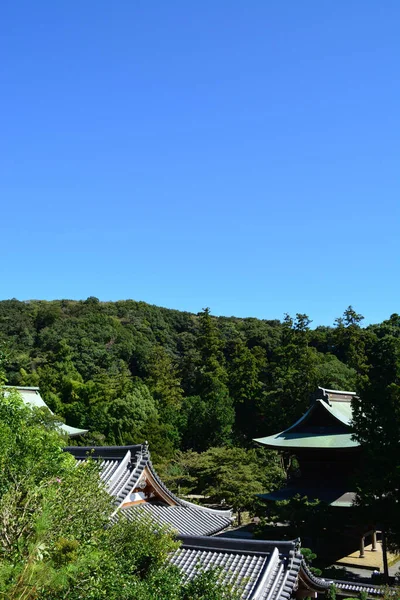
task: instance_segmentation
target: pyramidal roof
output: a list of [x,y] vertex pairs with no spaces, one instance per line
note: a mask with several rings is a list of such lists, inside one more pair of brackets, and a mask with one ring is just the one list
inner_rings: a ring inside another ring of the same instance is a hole
[[311,406],[299,420],[285,430],[276,434],[253,440],[263,445],[278,449],[348,449],[360,447],[358,443],[352,437],[351,423],[352,419],[352,411],[351,400],[356,396],[355,392],[332,390],[319,387],[312,400]]
[[144,515],[150,516],[159,523],[171,526],[179,534],[202,536],[213,535],[227,528],[232,522],[232,515],[230,510],[216,510],[203,507],[183,500],[174,495],[162,481],[156,472],[152,464],[147,443],[129,446],[81,447],[68,447],[63,449],[70,453],[79,461],[87,461],[89,456],[100,462],[100,475],[110,494],[115,497],[116,511],[113,516],[114,520],[123,515],[130,520],[134,520]]
[[[31,406],[40,408],[45,407],[49,410],[51,414],[54,414],[49,408],[41,396],[40,393],[39,387],[17,386],[4,386],[6,391],[5,390],[6,395],[10,390],[16,390],[19,394],[24,402],[26,404]],[[62,432],[67,434],[70,437],[75,437],[87,433],[88,430],[81,429],[69,426],[65,424],[60,422],[58,427]]]

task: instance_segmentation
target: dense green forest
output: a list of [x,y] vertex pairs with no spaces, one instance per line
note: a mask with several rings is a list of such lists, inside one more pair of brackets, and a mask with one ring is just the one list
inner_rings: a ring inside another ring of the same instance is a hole
[[[350,305],[332,326],[313,327],[308,315],[285,316],[282,321],[215,317],[206,309],[196,315],[162,308],[135,301],[103,302],[91,297],[84,301],[27,301],[9,300],[0,302],[0,339],[3,369],[8,384],[38,386],[48,405],[71,425],[90,429],[82,444],[130,444],[149,440],[153,460],[170,468],[162,474],[186,490],[201,487],[217,499],[224,497],[239,511],[245,508],[258,491],[280,484],[282,475],[276,455],[254,447],[253,438],[277,432],[293,423],[307,408],[311,392],[319,385],[329,388],[357,390],[361,398],[355,403],[354,419],[355,435],[363,446],[368,458],[358,497],[387,532],[391,542],[400,548],[400,524],[398,513],[400,474],[397,457],[400,440],[400,317],[396,314],[379,324],[362,327],[363,318]],[[239,498],[236,473],[240,465],[240,479],[249,482],[247,498]]]
[[384,324],[363,330],[358,327],[360,317],[350,307],[334,327],[311,328],[307,315],[286,316],[283,321],[213,317],[207,309],[197,315],[161,308],[136,301],[102,302],[92,297],[84,301],[0,301],[0,335],[8,384],[40,386],[42,395],[50,407],[70,424],[89,429],[92,442],[112,444],[129,444],[148,439],[154,454],[168,458],[177,449],[203,451],[213,446],[230,445],[249,447],[254,437],[280,431],[303,413],[309,402],[309,395],[318,385],[343,389],[354,388],[359,348],[352,341],[353,330],[367,342],[369,334],[388,326]]
[[361,317],[350,306],[333,327],[310,328],[310,320],[306,315],[286,316],[283,321],[213,317],[208,309],[196,315],[162,308],[135,301],[103,302],[91,297],[84,301],[0,301],[0,337],[8,385],[38,385],[47,404],[71,425],[90,429],[90,441],[109,444],[129,444],[148,439],[154,454],[168,458],[177,449],[203,451],[213,446],[230,445],[250,447],[254,437],[273,433],[287,426],[303,413],[309,402],[309,395],[318,385],[339,389],[355,389],[356,373],[372,340],[390,330],[400,334],[399,318],[395,315],[380,325],[360,328]]
[[63,452],[61,446],[63,442],[52,418],[41,409],[30,410],[15,392],[6,395],[0,390],[0,597],[9,600],[101,600],[160,600],[240,600],[240,585],[235,593],[230,584],[221,582],[218,569],[205,572],[201,568],[193,579],[184,583],[180,570],[168,561],[168,556],[180,546],[172,530],[143,518],[131,522],[122,516],[110,527],[110,520],[116,506],[100,478],[98,464],[90,460],[78,466],[70,454]]

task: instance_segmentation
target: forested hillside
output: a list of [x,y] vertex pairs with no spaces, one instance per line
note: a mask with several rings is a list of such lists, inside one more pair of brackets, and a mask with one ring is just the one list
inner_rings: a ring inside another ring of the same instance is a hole
[[363,329],[360,325],[361,318],[350,306],[334,326],[311,329],[307,315],[286,316],[283,321],[213,317],[207,309],[197,315],[161,308],[136,301],[103,302],[91,297],[84,301],[28,301],[9,300],[0,302],[0,339],[8,384],[38,386],[50,407],[70,424],[89,429],[91,442],[128,445],[148,438],[155,456],[169,458],[176,449],[203,451],[211,447],[231,444],[249,448],[253,437],[270,434],[287,426],[303,413],[309,402],[309,395],[318,385],[343,389],[354,389],[356,370],[360,370],[368,346],[378,335],[400,330],[398,315],[379,325]]

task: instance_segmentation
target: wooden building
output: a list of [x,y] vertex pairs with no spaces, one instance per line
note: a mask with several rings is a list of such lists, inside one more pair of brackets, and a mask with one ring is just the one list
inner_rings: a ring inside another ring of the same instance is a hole
[[130,520],[146,515],[151,517],[159,523],[170,525],[178,534],[185,535],[206,536],[213,535],[222,531],[232,524],[232,514],[230,510],[215,510],[207,508],[182,500],[170,491],[157,474],[152,464],[148,445],[145,443],[131,446],[81,447],[67,447],[63,449],[70,453],[79,461],[86,461],[89,455],[100,463],[100,474],[107,487],[109,492],[115,499],[116,510],[114,516],[115,520],[122,514]]
[[[190,580],[198,574],[199,569],[219,568],[222,583],[233,584],[243,600],[284,600],[322,597],[333,582],[313,576],[305,563],[300,551],[300,540],[288,541],[269,541],[238,538],[227,536],[225,531],[232,523],[232,515],[230,510],[213,510],[184,501],[173,494],[162,481],[152,465],[149,449],[146,443],[132,446],[100,447],[68,447],[63,449],[75,457],[76,461],[87,461],[89,456],[100,462],[101,477],[115,501],[115,512],[111,520],[115,521],[123,515],[131,521],[149,515],[154,522],[172,526],[182,545],[168,559],[181,570],[183,580]],[[358,597],[360,591],[366,591],[370,598],[379,597],[383,592],[377,587],[372,585],[354,584],[343,581],[334,581],[339,597]]]
[[318,499],[334,507],[351,507],[356,496],[352,488],[352,478],[358,467],[361,456],[361,447],[352,437],[351,423],[352,415],[351,401],[355,393],[318,388],[312,399],[309,409],[298,421],[282,432],[267,437],[255,439],[256,442],[266,447],[297,456],[300,472],[299,477],[289,479],[286,488],[264,496],[266,500],[280,500],[289,499],[296,495],[307,496],[309,500]]
[[[279,450],[287,455],[295,455],[299,465],[299,473],[289,478],[284,488],[261,496],[266,501],[289,500],[295,496],[306,497],[310,500],[319,500],[336,509],[350,509],[354,517],[354,502],[356,498],[354,479],[362,460],[362,450],[358,442],[353,439],[351,423],[352,419],[352,400],[355,396],[354,392],[331,390],[319,387],[311,399],[310,407],[298,421],[283,431],[267,437],[254,439],[256,442],[268,448]],[[376,532],[374,524],[351,524],[350,513],[346,513],[348,517],[343,517],[343,523],[347,522],[351,525],[353,534],[359,538],[360,559],[364,557],[364,541],[367,535],[371,538],[373,551],[377,548]]]

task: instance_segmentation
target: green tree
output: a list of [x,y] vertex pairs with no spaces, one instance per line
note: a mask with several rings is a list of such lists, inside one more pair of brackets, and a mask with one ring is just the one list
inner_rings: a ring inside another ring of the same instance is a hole
[[229,384],[228,382],[230,396],[234,402],[235,412],[235,432],[239,442],[248,445],[257,434],[258,410],[263,388],[263,385],[260,379],[260,370],[265,364],[265,353],[261,348],[256,346],[251,352],[242,338],[238,337],[228,344],[227,353],[229,358],[228,367]]
[[341,360],[358,373],[363,373],[367,370],[365,350],[366,352],[366,335],[360,324],[364,318],[361,314],[356,313],[352,306],[349,306],[344,312],[343,316],[335,321],[336,327],[334,331],[334,338],[336,347],[336,351],[340,360]]
[[168,484],[177,489],[208,496],[214,502],[223,503],[234,510],[237,514],[240,525],[242,511],[253,511],[258,502],[257,494],[270,491],[280,485],[283,481],[284,474],[281,468],[278,456],[273,452],[269,452],[262,449],[253,449],[247,450],[235,447],[213,447],[200,454],[192,451],[180,454],[173,465],[164,466],[164,471],[163,475]]
[[184,408],[186,414],[183,427],[184,445],[188,448],[203,450],[213,445],[222,444],[230,441],[234,419],[234,412],[232,400],[229,395],[227,384],[228,378],[222,348],[222,341],[218,335],[218,331],[208,308],[199,313],[199,330],[197,340],[197,345],[199,356],[199,361],[196,367],[196,388],[198,396],[193,397],[191,401],[185,403]]
[[[353,401],[353,414],[354,436],[362,445],[364,454],[363,469],[360,477],[359,500],[370,520],[383,530],[383,545],[385,550],[386,543],[395,549],[400,549],[400,520],[398,508],[400,500],[400,462],[398,458],[398,451],[400,440],[400,339],[388,334],[374,342],[368,357],[369,369],[367,375],[360,376],[358,388],[359,396]],[[388,571],[386,562],[385,568],[386,576]]]
[[61,446],[64,440],[45,418],[43,411],[29,409],[14,392],[0,398],[0,547],[0,596],[12,600],[61,600],[65,598],[95,600],[106,598],[110,600],[158,600],[161,596],[167,600],[202,599],[208,589],[210,598],[221,600],[236,597],[229,584],[223,587],[216,573],[201,574],[190,583],[183,584],[179,570],[168,562],[168,556],[178,548],[178,544],[169,531],[147,520],[135,520],[134,524],[122,517],[112,526],[110,520],[115,507],[100,478],[97,462],[89,460],[77,465],[71,455],[63,452]]
[[138,443],[146,434],[147,427],[150,422],[157,419],[158,415],[155,402],[149,390],[145,384],[138,380],[132,384],[131,389],[123,397],[115,398],[104,407],[108,427],[107,436],[113,443],[122,445]]
[[308,406],[311,392],[318,386],[318,378],[317,367],[319,360],[318,352],[309,345],[310,329],[309,331],[310,319],[305,314],[297,314],[294,321],[289,315],[285,317],[282,330],[282,343],[276,350],[270,367],[271,371],[268,391],[264,396],[264,421],[267,429],[266,433],[272,433],[280,429],[284,429],[290,425],[302,415]]
[[161,420],[168,429],[168,437],[175,448],[179,447],[180,441],[180,435],[179,428],[181,424],[180,414],[183,398],[183,391],[177,367],[170,355],[161,345],[156,345],[153,349],[149,357],[148,370],[148,375],[145,381],[156,403],[157,409]]
[[316,366],[316,377],[319,386],[329,389],[354,391],[356,386],[356,371],[342,362],[333,354],[326,354],[324,355],[320,353],[318,357],[318,362]]

